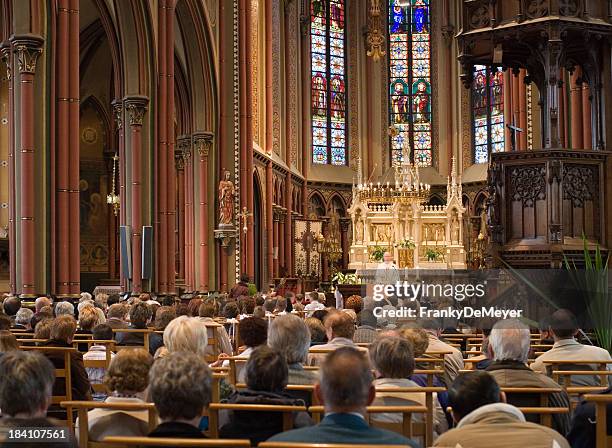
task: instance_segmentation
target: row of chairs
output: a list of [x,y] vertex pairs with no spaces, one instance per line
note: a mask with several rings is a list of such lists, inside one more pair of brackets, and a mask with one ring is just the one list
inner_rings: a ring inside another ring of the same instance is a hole
[[[367,408],[367,417],[371,424],[401,433],[407,437],[427,437],[428,431],[427,424],[414,423],[413,414],[427,414],[428,406],[412,405],[406,406],[371,406]],[[148,411],[150,429],[156,425],[157,419],[156,410],[152,403],[135,404],[131,403],[114,404],[95,402],[87,402],[67,401],[60,404],[68,410],[75,409],[78,413],[80,425],[78,429],[80,448],[105,448],[110,443],[119,443],[120,440],[129,442],[132,438],[107,438],[102,442],[90,441],[88,435],[88,423],[87,412],[92,409],[97,408],[128,411]],[[219,415],[220,411],[282,413],[283,430],[290,430],[293,426],[293,418],[296,412],[307,412],[311,413],[315,422],[320,421],[321,416],[324,412],[324,408],[318,405],[309,407],[301,406],[254,405],[212,403],[208,411],[209,421],[209,429],[208,436],[214,439],[219,437]],[[606,432],[607,406],[612,404],[612,397],[608,395],[587,395],[584,399],[594,402],[597,407],[597,427],[596,432],[597,448],[607,447],[612,439]],[[524,414],[535,414],[540,415],[541,423],[550,427],[552,423],[552,415],[566,413],[569,409],[544,406],[541,407],[519,408]],[[381,413],[393,413],[402,414],[401,423],[383,423],[375,421],[375,415]],[[537,390],[526,388],[514,388],[512,389],[503,389],[507,394],[520,393],[533,393]],[[205,446],[228,446],[229,440],[219,445],[202,445]],[[559,390],[546,390],[546,394],[554,393]],[[179,443],[172,446],[192,446]],[[425,446],[431,446],[431,441],[427,440]],[[543,405],[547,405],[547,400],[543,398]],[[274,445],[259,444],[261,447]],[[250,446],[240,444],[231,446]],[[143,438],[137,438],[142,442]],[[542,393],[541,389],[536,392]]]

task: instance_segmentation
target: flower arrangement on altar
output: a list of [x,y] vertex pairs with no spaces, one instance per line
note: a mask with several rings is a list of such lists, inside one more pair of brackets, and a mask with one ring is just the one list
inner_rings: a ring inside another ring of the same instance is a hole
[[345,274],[341,272],[338,272],[333,276],[332,281],[340,285],[351,285],[360,284],[361,280],[357,274],[353,273],[349,273]]
[[401,240],[395,244],[396,249],[397,248],[404,249],[414,249],[416,246],[413,238],[408,237]]

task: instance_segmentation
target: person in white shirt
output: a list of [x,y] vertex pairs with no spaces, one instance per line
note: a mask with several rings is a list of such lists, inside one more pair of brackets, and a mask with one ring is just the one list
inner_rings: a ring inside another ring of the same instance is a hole
[[[594,346],[584,345],[575,340],[575,335],[579,332],[579,327],[575,317],[568,309],[560,309],[553,313],[550,318],[550,327],[553,337],[554,343],[552,348],[537,358],[530,366],[534,371],[547,374],[547,370],[551,370],[552,366],[550,364],[546,365],[544,361],[560,360],[565,361],[611,361],[612,359],[608,351],[602,348]],[[600,386],[600,380],[598,375],[571,375],[572,386]],[[593,370],[599,370],[599,366],[595,364],[589,364],[589,368]],[[612,370],[612,364],[607,364],[607,370]],[[612,379],[608,375],[608,381],[612,386]],[[562,370],[568,370],[566,367]],[[580,366],[585,367],[582,363]]]
[[[104,402],[113,403],[129,403],[144,404],[144,393],[148,385],[148,374],[154,358],[145,350],[140,348],[134,348],[127,350],[122,350],[116,355],[110,365],[104,382],[112,393]],[[109,436],[145,436],[149,433],[148,411],[120,411],[108,409],[95,409],[88,412],[89,437],[90,441],[100,441]],[[75,425],[75,434],[79,435],[79,418]]]
[[310,302],[304,308],[307,317],[311,317],[314,311],[325,309],[325,305],[319,301],[319,297],[317,292],[311,292],[307,293],[308,298],[309,296]]
[[[100,344],[101,345],[95,345],[89,346],[89,350],[83,355],[83,361],[96,360],[106,360],[107,354],[107,346]],[[113,341],[113,332],[111,327],[106,324],[100,324],[93,328],[92,333],[94,340]],[[106,373],[107,372],[105,368],[89,367],[85,367],[89,380],[92,385],[97,384],[103,384]],[[106,399],[107,394],[102,392],[94,392],[91,397],[96,401],[102,401]],[[111,360],[115,357],[115,353],[110,353]]]
[[399,271],[397,265],[393,261],[393,255],[388,251],[383,254],[383,262],[378,264],[376,271],[376,283],[381,284],[390,285],[388,284],[394,285],[400,280]]

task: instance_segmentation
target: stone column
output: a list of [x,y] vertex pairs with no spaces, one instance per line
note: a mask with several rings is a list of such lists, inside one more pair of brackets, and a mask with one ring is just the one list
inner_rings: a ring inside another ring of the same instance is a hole
[[20,271],[21,277],[16,290],[23,298],[33,298],[39,293],[43,293],[42,286],[36,284],[37,269],[43,268],[37,265],[35,257],[36,253],[35,196],[35,185],[37,178],[36,160],[35,156],[34,121],[35,98],[34,83],[37,59],[42,52],[43,39],[39,36],[30,35],[12,36],[11,40],[17,59],[19,74],[19,107],[20,113],[19,122],[16,123],[19,128],[19,149],[20,153],[19,176],[20,201],[18,210],[20,233]]
[[266,240],[267,240],[265,257],[266,261],[266,274],[269,278],[264,278],[265,283],[273,277],[275,272],[274,270],[273,247],[276,241],[273,234],[273,176],[272,161],[270,158],[266,165],[266,192],[265,207],[266,205],[265,216]]
[[591,93],[590,89],[589,84],[583,82],[582,89],[582,118],[583,140],[583,148],[589,150],[593,148],[592,141],[592,132],[591,109]]
[[208,158],[211,147],[212,149],[214,134],[211,132],[195,133],[193,138],[194,148],[197,152],[198,158],[198,185],[197,185],[199,197],[197,220],[197,226],[199,229],[199,243],[198,257],[200,262],[197,286],[197,291],[208,291],[209,287],[209,249],[208,242],[209,232],[208,219],[209,215],[208,194]]
[[142,261],[141,255],[142,251],[142,227],[143,223],[142,214],[142,159],[143,155],[142,134],[142,130],[144,118],[148,103],[148,98],[144,96],[131,96],[125,98],[124,102],[127,113],[130,126],[131,175],[131,204],[129,204],[129,208],[131,215],[131,240],[132,264],[131,293],[142,293],[142,271],[141,267]]
[[175,150],[175,164],[177,179],[177,193],[178,215],[178,233],[177,237],[178,241],[178,275],[180,279],[185,279],[185,183],[184,164],[185,162],[181,145],[180,140],[178,150]]
[[177,0],[166,0],[166,32],[167,36],[166,41],[166,85],[168,105],[166,121],[165,125],[167,129],[166,134],[167,150],[166,154],[167,186],[166,190],[167,199],[166,203],[167,207],[166,230],[168,263],[166,277],[168,294],[176,294],[176,230],[177,196],[176,186],[177,182],[177,173],[173,161],[175,154],[175,127],[174,116],[175,112],[174,65],[174,27],[175,5]]
[[559,114],[560,136],[560,141],[562,149],[567,147],[567,105],[566,90],[567,86],[565,80],[565,69],[561,68],[559,71],[559,85],[561,98],[559,104]]
[[186,289],[190,292],[194,290],[194,267],[195,263],[194,256],[194,189],[193,173],[192,140],[190,136],[184,136],[181,141],[183,142],[181,146],[183,151],[183,155],[185,166],[185,259],[185,279]]
[[286,180],[285,200],[286,214],[284,222],[284,228],[283,232],[284,240],[284,253],[286,272],[289,277],[293,276],[293,267],[292,234],[292,217],[293,205],[292,190],[291,186],[292,182],[292,176],[289,170]]
[[273,241],[271,241],[272,249],[273,261],[272,278],[279,278],[279,236],[280,216],[280,212],[277,206],[274,206],[273,215]]
[[583,104],[582,93],[582,81],[581,77],[582,73],[581,67],[577,66],[571,76],[570,86],[571,104],[571,129],[572,133],[571,138],[571,149],[578,149],[582,148],[584,143],[583,138],[583,112],[582,108]]
[[[125,226],[127,222],[127,216],[125,203],[127,195],[127,191],[125,186],[126,182],[126,171],[125,142],[123,113],[124,111],[122,101],[119,99],[114,99],[112,103],[113,110],[116,123],[118,152],[119,160],[119,195],[120,199],[119,224],[121,226]],[[120,283],[122,291],[127,291],[128,281],[124,274],[124,264],[126,260],[120,256]]]
[[341,262],[342,264],[341,269],[346,269],[349,263],[349,259],[350,243],[348,239],[348,235],[349,227],[352,223],[351,218],[340,218],[341,241],[342,255]]
[[278,242],[277,247],[278,245],[279,275],[281,277],[284,275],[288,277],[289,276],[287,268],[287,255],[285,249],[286,234],[285,233],[285,225],[287,213],[286,209],[281,207],[279,210],[279,231]]
[[16,244],[16,210],[15,203],[16,199],[15,192],[15,131],[13,75],[13,51],[9,42],[3,42],[0,49],[2,60],[6,67],[6,73],[8,85],[8,107],[9,147],[8,155],[9,187],[9,227],[8,232],[9,254],[9,286],[11,294],[16,294]]

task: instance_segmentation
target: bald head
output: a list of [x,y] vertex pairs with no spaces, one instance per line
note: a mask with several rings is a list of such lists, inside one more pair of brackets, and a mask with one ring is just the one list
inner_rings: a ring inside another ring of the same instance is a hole
[[372,374],[370,365],[365,353],[353,347],[342,347],[329,354],[322,365],[320,375],[321,380],[317,388],[317,393],[324,404],[326,412],[365,412],[365,408],[371,403],[375,395],[375,391],[372,382]]

